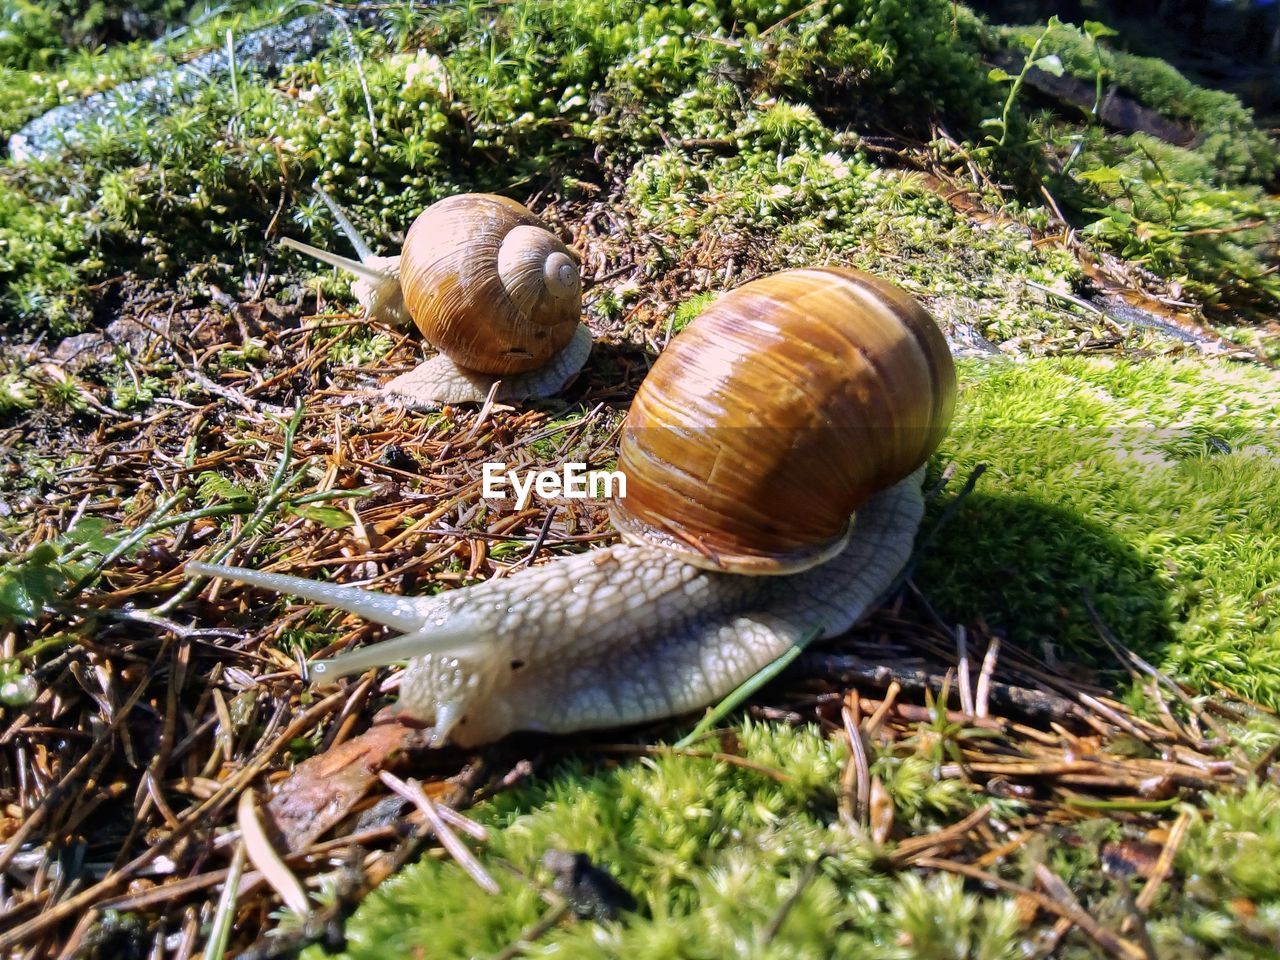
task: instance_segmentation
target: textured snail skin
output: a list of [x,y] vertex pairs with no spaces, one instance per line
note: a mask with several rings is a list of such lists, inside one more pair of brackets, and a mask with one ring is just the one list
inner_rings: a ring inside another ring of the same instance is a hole
[[922,469],[868,499],[856,517],[846,546],[828,561],[799,575],[748,576],[705,570],[658,548],[624,544],[552,561],[505,578],[427,598],[406,598],[247,569],[188,563],[187,575],[221,576],[334,606],[405,632],[405,636],[366,647],[311,667],[316,682],[402,660],[410,661],[399,688],[401,710],[432,726],[432,742],[467,747],[490,742],[516,730],[566,732],[644,722],[696,710],[721,698],[818,627],[825,638],[846,631],[885,592],[908,559],[923,512]]
[[411,320],[399,282],[400,257],[370,255],[363,260],[364,264],[379,272],[377,278],[362,274],[356,276],[351,285],[352,294],[365,311],[366,316],[396,327],[407,326]]
[[592,349],[591,333],[583,323],[579,325],[568,345],[541,367],[527,372],[497,378],[465,369],[443,354],[438,354],[412,370],[395,378],[383,385],[382,392],[388,400],[412,409],[433,409],[444,404],[483,403],[488,398],[496,378],[498,386],[493,395],[497,402],[514,402],[557,395],[584,365]]

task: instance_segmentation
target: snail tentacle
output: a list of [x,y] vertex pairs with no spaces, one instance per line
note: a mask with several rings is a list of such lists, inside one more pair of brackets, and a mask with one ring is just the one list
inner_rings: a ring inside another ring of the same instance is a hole
[[[367,262],[343,256],[289,237],[285,237],[280,240],[281,245],[297,251],[329,265],[333,266],[375,283],[393,281],[398,285],[398,265],[391,267],[373,265]],[[398,260],[398,258],[370,258],[381,260]]]
[[920,469],[868,500],[857,515],[848,547],[831,561],[802,573],[780,576],[746,576],[701,569],[657,548],[625,544],[559,559],[516,575],[421,600],[384,596],[370,603],[350,595],[366,591],[238,569],[188,564],[190,572],[216,574],[329,603],[409,632],[406,636],[343,654],[327,663],[325,678],[388,663],[411,660],[400,686],[400,704],[407,713],[433,725],[433,742],[469,746],[490,741],[517,730],[560,732],[641,722],[697,709],[724,695],[819,625],[828,637],[850,628],[885,591],[908,558],[923,511]]
[[342,207],[323,189],[316,187],[315,192],[326,205],[335,221],[355,250],[360,260],[366,262],[375,256],[371,247],[367,240],[354,225]]
[[301,598],[356,614],[367,620],[405,632],[420,629],[425,623],[423,604],[434,598],[413,598],[388,594],[296,576],[265,572],[249,568],[189,561],[183,569],[187,576],[219,577],[281,593],[291,594]]
[[352,283],[352,293],[371,319],[394,326],[405,326],[411,320],[405,304],[400,279],[400,257],[383,257],[370,254],[362,260],[351,259],[291,238],[281,238],[281,245],[352,274],[356,278]]

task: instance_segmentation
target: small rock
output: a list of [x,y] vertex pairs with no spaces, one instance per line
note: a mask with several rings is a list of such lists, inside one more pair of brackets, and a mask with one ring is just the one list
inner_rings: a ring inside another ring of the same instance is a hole
[[605,870],[592,864],[588,854],[554,850],[549,850],[542,859],[542,865],[556,876],[552,888],[565,899],[579,918],[606,921],[615,919],[620,911],[632,911],[637,907],[634,897]]
[[89,332],[63,339],[56,348],[51,358],[53,363],[72,373],[78,373],[96,363],[108,360],[114,351],[101,332]]
[[111,344],[122,347],[133,357],[140,356],[150,341],[155,335],[153,331],[138,321],[128,318],[121,318],[111,322],[107,327],[105,332],[107,341]]

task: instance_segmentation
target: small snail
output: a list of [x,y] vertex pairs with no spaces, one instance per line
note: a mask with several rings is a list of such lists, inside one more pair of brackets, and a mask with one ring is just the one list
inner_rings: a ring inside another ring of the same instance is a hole
[[411,226],[399,257],[377,257],[334,200],[319,192],[360,257],[354,261],[285,237],[282,244],[356,275],[351,290],[370,318],[397,326],[412,320],[439,355],[385,385],[384,393],[411,406],[485,401],[495,380],[502,379],[495,398],[505,400],[552,395],[584,365],[591,346],[589,330],[581,323],[581,280],[574,254],[532,213],[514,200],[491,194],[462,194],[443,199],[424,210]]
[[313,680],[323,681],[399,661],[410,661],[399,690],[401,709],[432,726],[433,742],[472,746],[520,729],[560,732],[641,722],[697,709],[720,698],[815,629],[829,637],[849,629],[889,585],[908,558],[923,511],[922,468],[950,420],[957,384],[945,339],[923,307],[898,287],[858,271],[823,268],[788,271],[748,283],[716,301],[667,347],[642,383],[624,425],[618,466],[627,478],[627,497],[611,502],[611,517],[626,541],[434,597],[408,598],[239,568],[187,563],[189,574],[226,577],[334,606],[401,631],[404,635],[312,665]]

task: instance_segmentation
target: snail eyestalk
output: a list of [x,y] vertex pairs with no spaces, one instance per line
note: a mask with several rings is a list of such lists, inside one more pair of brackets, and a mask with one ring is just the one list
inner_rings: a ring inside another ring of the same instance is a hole
[[473,633],[455,628],[443,631],[426,628],[392,639],[342,653],[335,657],[310,663],[308,667],[308,681],[316,686],[332,682],[344,676],[363,672],[367,670],[411,661],[430,655],[466,658],[469,649],[478,639]]
[[247,568],[197,562],[186,563],[184,571],[188,577],[200,576],[217,577],[291,595],[359,616],[364,619],[403,632],[403,636],[377,643],[311,664],[309,668],[311,683],[317,684],[376,667],[386,666],[431,654],[462,654],[479,639],[476,629],[468,624],[466,615],[433,615],[433,608],[443,606],[436,598],[410,598],[288,575],[263,572]]
[[398,277],[394,272],[374,267],[361,261],[339,255],[285,236],[279,241],[281,245],[297,251],[320,261],[376,283],[399,283]]
[[315,192],[329,209],[337,224],[352,245],[361,261],[366,261],[375,256],[370,245],[364,237],[354,225],[339,204],[329,194],[317,186]]
[[354,614],[372,622],[405,632],[419,629],[423,626],[422,602],[409,598],[384,594],[351,586],[324,582],[302,577],[264,572],[248,568],[190,561],[183,570],[187,576],[217,577],[295,596]]
[[362,260],[353,260],[290,238],[282,238],[280,244],[350,273],[355,277],[351,285],[352,294],[364,309],[369,319],[393,326],[404,326],[409,320],[400,281],[400,258],[369,255]]

